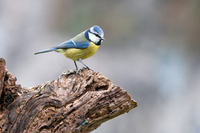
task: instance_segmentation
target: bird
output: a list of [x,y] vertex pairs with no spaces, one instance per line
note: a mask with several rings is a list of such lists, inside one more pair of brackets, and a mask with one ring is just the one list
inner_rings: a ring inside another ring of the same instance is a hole
[[77,35],[71,39],[68,40],[54,47],[44,50],[34,53],[35,55],[39,54],[54,51],[63,54],[65,57],[70,59],[73,60],[76,68],[77,71],[78,69],[78,65],[77,67],[76,61],[77,61],[83,64],[86,68],[90,69],[82,60],[86,59],[86,58],[90,57],[95,54],[98,49],[105,38],[104,37],[104,33],[102,29],[99,26],[95,25],[90,28]]

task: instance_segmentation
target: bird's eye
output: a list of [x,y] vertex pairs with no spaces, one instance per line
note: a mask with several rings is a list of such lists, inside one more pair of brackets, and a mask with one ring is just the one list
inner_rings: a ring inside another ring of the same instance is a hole
[[94,33],[94,35],[100,38],[100,36],[98,34]]

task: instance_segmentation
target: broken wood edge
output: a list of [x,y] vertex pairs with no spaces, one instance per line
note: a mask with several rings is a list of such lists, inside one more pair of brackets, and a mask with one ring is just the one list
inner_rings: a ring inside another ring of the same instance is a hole
[[[38,86],[32,87],[28,89],[23,88],[19,85],[10,88],[15,88],[16,93],[13,102],[8,105],[1,113],[0,118],[0,132],[6,131],[14,133],[15,132],[82,132],[87,133],[97,128],[103,123],[108,120],[109,120],[129,111],[137,106],[137,102],[131,99],[130,95],[120,87],[112,84],[110,80],[101,74],[87,69],[84,69],[77,73],[74,73],[71,71],[64,73],[57,79],[43,84]],[[10,74],[12,81],[16,81],[16,78],[13,78]]]
[[[5,65],[6,65],[5,60],[6,59],[0,58],[0,100],[1,98],[1,97],[3,90],[4,81],[6,68]],[[1,108],[1,107],[0,106],[0,108]]]

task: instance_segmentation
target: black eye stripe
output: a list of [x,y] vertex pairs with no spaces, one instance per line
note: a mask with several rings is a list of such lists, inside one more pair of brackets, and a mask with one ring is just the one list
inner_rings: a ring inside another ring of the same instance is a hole
[[92,35],[93,34],[98,37],[101,38],[101,36],[97,33],[96,33],[89,31]]
[[99,35],[99,34],[94,33],[94,35],[100,38],[101,38]]

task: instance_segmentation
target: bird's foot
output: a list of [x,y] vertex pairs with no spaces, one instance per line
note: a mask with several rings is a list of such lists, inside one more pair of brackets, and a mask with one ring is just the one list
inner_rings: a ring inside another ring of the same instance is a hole
[[61,75],[62,77],[62,75],[66,75],[75,73],[75,71],[73,70],[64,70]]
[[79,74],[80,73],[82,69],[76,69],[75,68],[74,73]]
[[76,69],[74,70],[64,70],[61,75],[61,76],[65,75],[74,74],[79,74],[80,73],[82,69]]
[[82,67],[82,69],[86,69],[91,70],[94,72],[94,70],[93,70],[88,67]]

